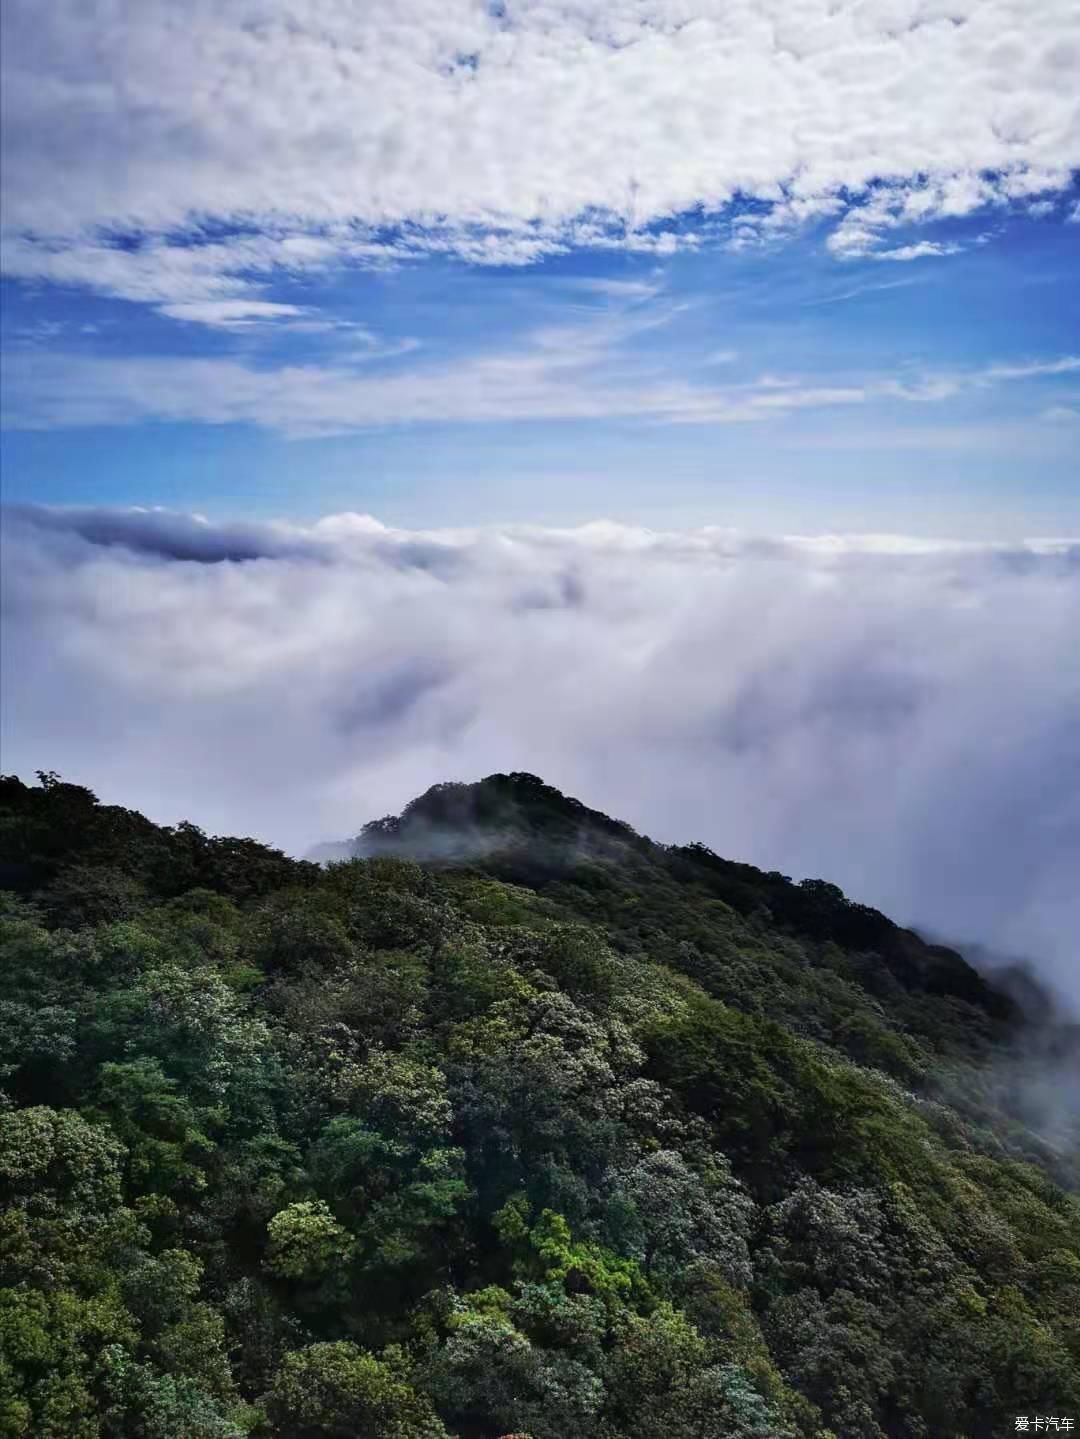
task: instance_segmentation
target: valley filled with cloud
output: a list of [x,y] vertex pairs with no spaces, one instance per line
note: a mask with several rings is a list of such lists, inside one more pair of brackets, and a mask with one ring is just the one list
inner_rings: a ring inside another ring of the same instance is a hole
[[23,508],[7,517],[4,555],[5,765],[25,774],[46,767],[169,824],[187,817],[215,832],[250,832],[294,852],[347,835],[438,781],[524,768],[664,842],[702,840],[720,853],[798,877],[823,876],[907,923],[1037,960],[1044,975],[1067,989],[1079,914],[1080,804],[1075,778],[1080,766],[1080,548],[1066,540],[987,545],[867,535],[759,540],[720,528],[664,532],[617,524],[404,531],[349,513],[310,524],[220,524],[173,512]]

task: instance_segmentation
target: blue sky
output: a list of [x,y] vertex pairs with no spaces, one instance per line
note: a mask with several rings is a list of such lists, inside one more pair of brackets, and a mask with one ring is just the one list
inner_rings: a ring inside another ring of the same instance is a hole
[[[993,538],[1080,531],[1080,155],[1068,74],[1079,55],[1074,7],[1042,0],[1021,21],[1010,3],[827,5],[821,0],[720,10],[710,1],[500,7],[375,4],[353,17],[321,4],[194,6],[181,35],[169,5],[153,0],[120,22],[110,6],[57,4],[47,17],[18,0],[5,7],[4,496],[7,502],[166,506],[209,514],[309,519],[338,510],[368,511],[393,524],[575,523],[601,516],[660,525],[724,524],[765,531],[878,530]],[[398,111],[374,129],[380,89],[395,82]],[[149,50],[167,42],[174,56],[167,71],[145,72]],[[293,94],[301,59],[311,82]]]

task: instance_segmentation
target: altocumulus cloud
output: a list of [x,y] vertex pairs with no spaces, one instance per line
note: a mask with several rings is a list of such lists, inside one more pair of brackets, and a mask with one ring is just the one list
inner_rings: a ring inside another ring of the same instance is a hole
[[702,839],[719,851],[797,876],[824,875],[903,920],[1033,958],[1062,986],[1080,994],[1074,960],[1080,908],[1080,545],[1060,541],[983,547],[873,536],[759,541],[717,528],[668,534],[600,523],[573,530],[394,531],[365,516],[339,515],[311,525],[226,525],[163,511],[9,511],[4,526],[4,757],[6,769],[52,768],[167,822],[187,816],[214,830],[252,832],[295,850],[347,834],[436,781],[524,767],[662,840]]
[[[3,53],[5,269],[26,278],[92,286],[114,296],[184,308],[181,318],[236,323],[222,304],[248,298],[247,322],[260,277],[345,263],[384,264],[406,255],[449,252],[475,263],[522,264],[573,246],[612,244],[662,252],[715,240],[710,221],[732,201],[751,201],[721,233],[738,244],[813,218],[836,220],[832,246],[839,259],[878,252],[898,260],[947,250],[888,245],[895,228],[1012,204],[1057,208],[1080,161],[1075,92],[1080,20],[1074,0],[461,0],[187,0],[118,4],[111,0],[5,0]],[[669,223],[681,213],[698,216],[690,228]]]

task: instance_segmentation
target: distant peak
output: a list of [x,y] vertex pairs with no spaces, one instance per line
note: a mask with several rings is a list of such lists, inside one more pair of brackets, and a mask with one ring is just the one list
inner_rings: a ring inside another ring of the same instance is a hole
[[352,846],[357,855],[396,853],[419,859],[450,861],[489,855],[496,851],[553,848],[572,851],[615,843],[647,846],[631,827],[566,795],[531,772],[493,773],[475,782],[445,782],[434,785],[406,805],[399,815],[382,817],[366,824]]

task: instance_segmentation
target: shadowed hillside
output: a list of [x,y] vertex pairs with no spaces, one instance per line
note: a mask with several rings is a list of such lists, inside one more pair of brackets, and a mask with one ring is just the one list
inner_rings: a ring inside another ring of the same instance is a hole
[[74,1439],[495,1439],[510,1432],[538,1439],[930,1439],[1011,1433],[1016,1414],[1080,1415],[1080,1178],[1076,1116],[1043,1104],[1078,1037],[1031,984],[1006,994],[964,961],[818,880],[800,882],[720,858],[700,845],[660,846],[523,773],[437,787],[312,864],[248,840],[209,838],[189,824],[166,829],[46,774],[37,787],[0,779],[0,873],[4,984],[0,1005],[0,1435]]

